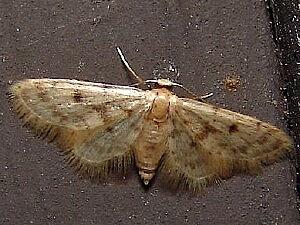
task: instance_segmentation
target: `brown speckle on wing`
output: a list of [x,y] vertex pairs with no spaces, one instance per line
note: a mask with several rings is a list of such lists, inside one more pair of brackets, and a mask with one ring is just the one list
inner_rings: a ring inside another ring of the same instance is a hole
[[10,90],[11,101],[14,109],[26,126],[33,130],[36,135],[42,138],[46,138],[51,142],[56,142],[65,155],[66,161],[74,167],[81,174],[91,177],[106,177],[108,173],[115,171],[120,172],[124,172],[132,162],[132,151],[131,147],[137,133],[137,129],[131,133],[130,127],[136,126],[141,115],[140,112],[147,109],[147,105],[144,101],[144,93],[136,89],[118,89],[113,86],[99,84],[62,79],[58,80],[48,79],[32,79],[22,81],[13,85]]
[[231,134],[231,133],[238,132],[238,125],[237,124],[233,124],[229,126],[228,132]]
[[202,188],[221,179],[225,179],[239,173],[256,174],[260,172],[263,166],[268,165],[277,161],[292,151],[292,141],[283,131],[269,124],[260,121],[254,118],[227,110],[221,109],[216,110],[212,105],[188,99],[182,99],[171,113],[174,129],[169,137],[169,150],[165,157],[165,161],[161,168],[161,171],[168,182],[176,187],[181,186],[196,191],[201,191]]
[[81,92],[77,89],[75,89],[73,95],[74,101],[77,103],[79,103],[83,101],[83,97]]

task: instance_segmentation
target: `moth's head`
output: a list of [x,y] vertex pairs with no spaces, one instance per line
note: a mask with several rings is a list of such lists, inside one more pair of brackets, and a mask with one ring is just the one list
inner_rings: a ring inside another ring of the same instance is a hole
[[157,82],[158,85],[160,86],[167,87],[171,87],[179,85],[178,84],[173,82],[168,79],[158,79]]
[[158,79],[156,80],[147,80],[143,83],[147,83],[147,84],[151,83],[156,85],[157,87],[162,88],[162,87],[166,88],[170,90],[174,87],[176,86],[181,87],[183,86],[179,84],[171,81],[168,79]]

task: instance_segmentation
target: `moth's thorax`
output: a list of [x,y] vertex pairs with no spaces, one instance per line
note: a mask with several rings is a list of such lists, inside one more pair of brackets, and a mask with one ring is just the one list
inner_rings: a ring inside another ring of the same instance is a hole
[[168,89],[164,88],[157,88],[159,89],[155,89],[151,90],[151,93],[154,97],[152,105],[147,118],[156,122],[161,123],[167,120],[169,114],[170,106],[170,101],[173,95]]

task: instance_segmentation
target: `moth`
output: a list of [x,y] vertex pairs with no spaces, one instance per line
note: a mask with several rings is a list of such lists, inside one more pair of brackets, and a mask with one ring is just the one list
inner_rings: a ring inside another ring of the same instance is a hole
[[140,83],[154,82],[157,86],[150,90],[145,90],[135,87],[95,83],[66,79],[27,79],[13,84],[10,88],[10,94],[13,107],[26,126],[30,127],[36,135],[56,143],[65,155],[66,161],[76,169],[79,173],[92,178],[106,179],[111,173],[126,173],[128,168],[135,165],[145,188],[149,185],[157,172],[174,187],[182,187],[195,191],[201,191],[204,187],[239,173],[256,174],[260,172],[263,166],[272,164],[292,151],[292,142],[288,135],[274,126],[254,118],[214,106],[203,101],[190,98],[181,98],[172,93],[171,88],[180,85],[164,79],[144,81],[133,72],[118,47],[117,49],[126,67]]

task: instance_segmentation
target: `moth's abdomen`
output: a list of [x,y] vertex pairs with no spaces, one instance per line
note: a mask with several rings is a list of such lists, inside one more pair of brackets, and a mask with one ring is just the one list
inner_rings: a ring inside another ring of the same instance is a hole
[[160,162],[162,157],[166,150],[166,146],[167,138],[170,132],[170,128],[169,111],[170,105],[169,101],[172,94],[166,89],[155,89],[151,91],[151,94],[155,96],[152,104],[147,115],[145,117],[145,122],[143,128],[140,133],[136,141],[134,152],[136,165],[139,170],[139,173],[145,185],[148,185],[150,180],[152,179]]
[[139,171],[139,173],[144,183],[147,185],[154,175],[162,157],[166,150],[166,141],[169,134],[168,127],[169,129],[168,123],[166,122],[159,124],[153,121],[149,121],[144,125],[144,129],[141,132],[136,141],[134,152],[136,165]]

